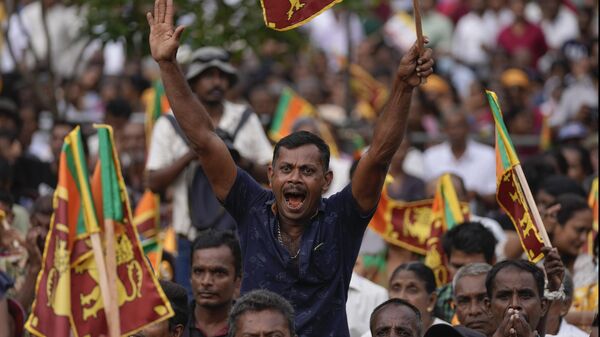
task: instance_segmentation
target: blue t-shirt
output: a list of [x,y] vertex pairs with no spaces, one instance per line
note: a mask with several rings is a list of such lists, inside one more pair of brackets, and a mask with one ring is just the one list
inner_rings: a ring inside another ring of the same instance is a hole
[[273,192],[263,188],[239,167],[236,180],[225,201],[225,207],[237,221],[243,260],[242,294],[255,289],[266,289],[284,296],[294,306],[296,331],[298,337],[349,337],[345,306],[352,272],[359,250],[364,232],[375,210],[362,214],[348,184],[341,192],[321,200],[319,210],[304,230],[302,235],[299,256],[294,260],[288,251],[277,239],[277,218],[271,208],[275,201]]

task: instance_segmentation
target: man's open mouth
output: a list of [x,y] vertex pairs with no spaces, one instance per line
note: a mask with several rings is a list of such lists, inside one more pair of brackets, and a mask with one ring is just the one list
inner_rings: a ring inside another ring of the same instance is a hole
[[304,202],[306,195],[303,191],[302,191],[295,190],[295,191],[284,192],[284,197],[286,205],[289,209],[296,210],[300,209],[302,206]]

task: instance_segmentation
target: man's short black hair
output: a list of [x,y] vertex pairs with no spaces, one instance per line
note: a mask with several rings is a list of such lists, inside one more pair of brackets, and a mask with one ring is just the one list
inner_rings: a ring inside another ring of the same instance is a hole
[[560,226],[564,226],[568,220],[572,218],[575,213],[582,210],[586,210],[590,209],[590,208],[586,200],[581,196],[576,194],[569,193],[567,194],[563,194],[558,196],[557,200],[557,204],[560,204],[560,208],[556,214],[556,220]]
[[329,147],[321,138],[317,136],[312,133],[305,131],[298,131],[300,132],[295,132],[283,138],[277,142],[274,148],[273,161],[272,163],[274,167],[276,161],[278,157],[280,148],[283,147],[287,149],[294,149],[300,147],[304,145],[313,144],[319,149],[322,164],[325,172],[329,169],[330,151]]
[[11,100],[7,98],[0,98],[0,117],[4,117],[12,120],[16,128],[15,132],[18,133],[20,132],[22,125],[22,121],[19,115],[18,108],[16,104]]
[[234,264],[236,277],[241,277],[241,250],[238,238],[236,236],[233,231],[227,230],[218,230],[210,228],[200,232],[193,243],[190,260],[193,264],[193,256],[195,251],[198,250],[210,248],[216,248],[225,245],[230,249],[234,258]]
[[465,222],[456,226],[444,234],[442,238],[442,244],[445,254],[450,258],[453,250],[458,250],[468,254],[483,254],[487,264],[494,264],[495,248],[497,241],[493,234],[479,222]]
[[559,195],[569,193],[578,195],[583,197],[587,196],[582,186],[574,180],[566,176],[560,175],[553,175],[544,179],[541,184],[538,190],[543,191],[557,198]]
[[402,306],[407,307],[412,310],[416,317],[417,332],[417,336],[422,336],[423,328],[420,311],[413,305],[407,301],[402,299],[396,298],[391,298],[382,303],[375,308],[372,312],[370,316],[369,326],[372,327],[374,319],[379,312],[385,308],[389,306],[393,306],[398,307]]
[[237,321],[245,312],[259,312],[267,310],[278,312],[285,318],[288,324],[290,336],[295,336],[294,315],[294,310],[291,304],[283,297],[273,292],[263,289],[257,289],[247,293],[235,301],[229,315],[229,337],[235,336],[237,328]]
[[164,280],[158,280],[161,286],[174,311],[174,315],[168,320],[169,324],[169,331],[171,331],[178,325],[186,326],[188,321],[189,312],[188,303],[188,298],[186,289],[180,285],[173,282],[168,281]]
[[533,277],[537,287],[539,297],[542,298],[544,297],[544,286],[545,280],[544,271],[538,267],[533,263],[529,261],[520,259],[514,260],[505,260],[493,266],[487,275],[485,283],[487,295],[490,300],[492,299],[492,295],[494,284],[496,277],[501,270],[511,267],[530,273]]
[[132,113],[132,108],[129,102],[123,98],[117,97],[107,102],[105,109],[107,114],[120,119],[129,120]]

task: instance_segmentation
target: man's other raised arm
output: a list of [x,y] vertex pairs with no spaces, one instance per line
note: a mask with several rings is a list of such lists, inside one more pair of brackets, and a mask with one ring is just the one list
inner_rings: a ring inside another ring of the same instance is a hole
[[211,184],[213,191],[219,200],[225,200],[235,180],[236,174],[236,166],[226,146],[216,133],[210,117],[204,107],[192,92],[176,60],[176,55],[183,26],[173,27],[173,0],[155,0],[153,13],[147,13],[147,19],[150,26],[149,42],[152,56],[160,67],[161,76],[170,105],[179,124],[188,138],[193,151],[198,155],[201,164]]
[[390,99],[376,122],[372,144],[366,154],[362,157],[352,178],[352,193],[363,213],[370,210],[376,206],[392,158],[399,146],[404,136],[413,88],[419,85],[421,81],[432,73],[433,62],[431,49],[427,48],[419,55],[416,44],[401,58]]

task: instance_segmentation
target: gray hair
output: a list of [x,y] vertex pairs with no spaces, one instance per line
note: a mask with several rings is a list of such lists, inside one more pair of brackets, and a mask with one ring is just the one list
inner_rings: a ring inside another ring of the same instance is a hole
[[289,331],[291,336],[295,336],[294,319],[294,310],[290,303],[286,299],[279,295],[270,291],[263,289],[258,289],[247,293],[238,299],[233,306],[230,312],[228,321],[229,329],[228,337],[234,337],[237,329],[237,322],[240,316],[247,312],[259,312],[267,310],[270,310],[278,312],[287,320]]
[[486,275],[492,268],[492,266],[486,263],[474,263],[463,266],[459,269],[455,275],[452,281],[453,296],[456,288],[456,285],[460,279],[466,276],[471,276]]

